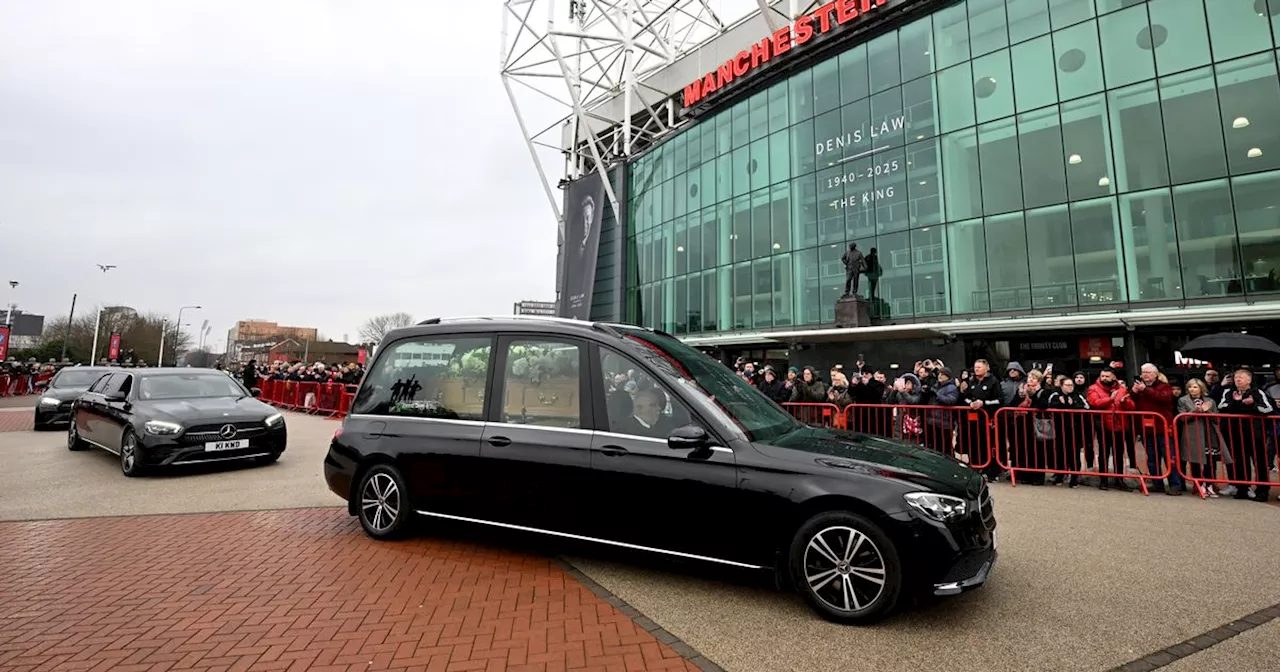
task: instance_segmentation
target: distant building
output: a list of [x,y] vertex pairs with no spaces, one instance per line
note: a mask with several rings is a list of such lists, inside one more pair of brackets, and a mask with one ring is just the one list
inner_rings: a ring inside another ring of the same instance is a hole
[[283,326],[271,321],[259,320],[240,320],[228,331],[227,344],[227,362],[246,362],[253,357],[246,356],[245,350],[262,351],[261,347],[253,348],[249,346],[271,346],[287,339],[293,339],[300,343],[314,342],[318,340],[317,328],[305,327]]
[[276,361],[287,362],[303,361],[308,363],[317,362],[340,364],[359,361],[360,346],[347,343],[330,341],[300,342],[291,338],[271,344],[259,344],[243,346],[243,362],[254,358],[260,363]]
[[514,304],[513,309],[513,314],[518,315],[536,315],[555,316],[557,312],[555,302],[533,301],[519,301]]

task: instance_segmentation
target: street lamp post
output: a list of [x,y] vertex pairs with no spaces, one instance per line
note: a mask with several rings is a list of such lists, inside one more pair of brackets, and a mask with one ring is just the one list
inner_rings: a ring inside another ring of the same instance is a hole
[[[6,326],[12,326],[12,316],[16,306],[16,302],[11,302],[7,307],[5,323]],[[19,281],[12,280],[8,283],[15,296],[17,288],[20,284]]]
[[[100,326],[102,313],[102,309],[100,309],[95,320],[95,326],[91,352],[88,364],[93,365],[96,361],[96,357]],[[98,267],[104,274],[111,270],[115,269],[116,265],[111,265],[97,264]]]
[[178,365],[177,356],[177,350],[180,340],[182,325],[182,315],[185,310],[190,309],[198,310],[203,308],[198,305],[189,305],[180,307],[177,321],[175,325],[175,333],[173,345],[174,354],[173,355],[175,367]]
[[165,338],[167,331],[168,319],[164,318],[162,322],[161,336],[159,350],[157,357],[157,367],[163,366],[162,365],[163,356],[165,344]]

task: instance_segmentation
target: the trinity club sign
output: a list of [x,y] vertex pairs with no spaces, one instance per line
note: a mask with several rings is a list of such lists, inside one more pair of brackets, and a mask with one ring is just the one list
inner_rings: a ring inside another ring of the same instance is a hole
[[683,87],[683,107],[691,107],[738,79],[745,77],[771,60],[780,57],[820,36],[845,25],[873,15],[883,6],[902,4],[900,0],[836,0],[796,19],[794,23],[780,29],[744,50],[702,77]]

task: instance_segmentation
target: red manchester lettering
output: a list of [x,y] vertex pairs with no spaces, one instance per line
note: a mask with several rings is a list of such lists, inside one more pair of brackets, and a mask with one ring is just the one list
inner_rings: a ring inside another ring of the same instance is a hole
[[858,6],[860,1],[865,11],[870,0],[837,0],[836,5],[836,20],[838,24],[843,25],[857,18],[858,14]]
[[829,32],[832,27],[831,17],[836,9],[836,2],[832,2],[821,7],[813,12],[812,16],[818,20],[818,33],[824,33]]
[[773,33],[772,37],[773,45],[773,53],[775,56],[780,55],[790,50],[792,37],[792,30],[791,26],[787,26]]
[[754,68],[766,63],[771,57],[771,40],[768,38],[765,39],[751,46],[751,67]]
[[733,61],[733,69],[736,76],[743,76],[751,69],[751,55],[746,51],[740,51],[735,57]]
[[811,40],[814,34],[813,21],[811,17],[806,15],[798,19],[795,24],[795,42],[796,46],[802,45]]

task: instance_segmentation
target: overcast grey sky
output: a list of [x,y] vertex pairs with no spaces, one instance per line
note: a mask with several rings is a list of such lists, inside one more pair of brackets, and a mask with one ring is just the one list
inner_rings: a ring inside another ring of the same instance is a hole
[[[358,326],[368,316],[401,309],[416,316],[507,312],[515,299],[553,300],[556,224],[502,88],[499,71],[499,0],[0,0],[0,270],[0,281],[20,280],[16,294],[0,284],[0,302],[52,317],[66,313],[73,293],[79,293],[78,313],[103,302],[174,315],[184,303],[205,307],[183,318],[195,327],[208,318],[216,351],[235,319],[258,318],[319,329],[329,338],[355,337]],[[94,265],[117,264],[105,277]]]

